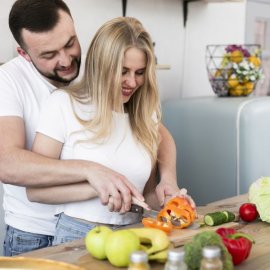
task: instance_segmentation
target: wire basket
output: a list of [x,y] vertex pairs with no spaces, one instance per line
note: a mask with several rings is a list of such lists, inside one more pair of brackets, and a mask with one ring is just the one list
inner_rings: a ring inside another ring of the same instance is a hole
[[261,47],[257,44],[247,44],[243,45],[207,45],[206,50],[206,66],[209,80],[213,90],[218,96],[247,96],[252,93],[255,88],[257,81],[261,79],[263,76],[261,65]]

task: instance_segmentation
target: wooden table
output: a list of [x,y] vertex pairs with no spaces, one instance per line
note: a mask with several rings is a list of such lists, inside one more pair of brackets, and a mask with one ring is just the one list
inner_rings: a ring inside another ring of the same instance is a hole
[[[98,269],[101,270],[120,269],[111,265],[106,261],[98,261],[90,256],[85,249],[83,240],[77,240],[75,241],[56,246],[22,254],[22,256],[28,257],[43,258],[66,262],[78,265],[88,270]],[[246,224],[246,223],[240,224],[241,231],[251,234],[254,238],[256,242],[253,246],[250,256],[247,260],[240,265],[234,268],[238,270],[263,270],[270,269],[270,224],[258,221]],[[238,212],[239,206],[243,203],[248,201],[246,194],[215,202],[202,207],[198,207],[198,213],[203,214],[214,211],[221,210],[228,210]],[[164,265],[151,262],[151,270],[160,270],[164,268]]]

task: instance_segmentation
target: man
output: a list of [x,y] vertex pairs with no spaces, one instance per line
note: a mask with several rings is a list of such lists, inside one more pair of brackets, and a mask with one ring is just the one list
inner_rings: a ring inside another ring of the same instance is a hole
[[[117,205],[124,205],[127,210],[133,197],[142,202],[143,197],[126,177],[99,164],[93,162],[81,160],[57,160],[43,157],[30,151],[32,146],[39,117],[39,112],[42,102],[57,88],[67,85],[77,78],[80,70],[81,50],[69,9],[62,0],[17,0],[12,7],[9,17],[9,25],[13,35],[19,45],[17,49],[19,56],[0,67],[0,178],[4,185],[4,196],[3,203],[7,228],[4,246],[4,255],[10,256],[51,245],[56,219],[54,215],[55,209],[54,205],[47,205],[29,202],[26,195],[25,187],[47,187],[55,185],[66,185],[88,181],[100,198],[101,202],[106,205],[110,201]],[[173,139],[163,125],[160,129],[162,139],[159,151],[159,159],[160,181],[156,191],[160,204],[164,203],[166,196],[170,196],[178,190],[176,179],[176,152]],[[86,192],[84,200],[88,199],[90,195]],[[73,201],[72,194],[66,201]],[[77,192],[85,192],[81,190]]]

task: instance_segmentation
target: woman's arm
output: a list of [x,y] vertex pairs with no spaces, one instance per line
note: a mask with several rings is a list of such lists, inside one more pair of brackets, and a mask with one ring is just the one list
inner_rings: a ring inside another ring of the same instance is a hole
[[177,184],[176,165],[176,147],[173,138],[169,132],[164,125],[160,124],[159,129],[160,140],[161,139],[158,151],[158,167],[160,178],[160,180],[156,190],[157,195],[160,206],[163,206],[166,201],[179,191],[179,188]]
[[55,186],[42,188],[27,188],[26,190],[28,199],[33,202],[43,203],[50,204],[58,204],[89,200],[98,196],[97,192],[93,189],[87,181],[84,182],[73,184],[59,186]]
[[173,138],[167,129],[163,124],[159,124],[159,130],[160,142],[158,150],[158,168],[160,176],[161,181],[165,181],[170,182],[175,185],[177,183],[176,166],[176,146]]
[[152,208],[150,209],[158,210],[156,211],[160,210],[160,204],[156,193],[157,181],[157,166],[156,166],[152,169],[151,174],[145,186],[143,193],[145,200],[145,202]]
[[173,138],[169,132],[162,123],[159,128],[159,132],[161,139],[158,152],[158,166],[160,177],[160,181],[157,186],[156,189],[157,196],[161,206],[163,206],[171,197],[177,196],[186,198],[194,209],[197,207],[194,201],[191,196],[187,194],[187,190],[184,188],[179,188],[177,183],[176,166],[176,147]]

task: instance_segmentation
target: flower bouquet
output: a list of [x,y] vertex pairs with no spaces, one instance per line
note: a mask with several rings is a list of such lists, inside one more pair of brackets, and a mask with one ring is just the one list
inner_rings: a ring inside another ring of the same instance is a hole
[[263,75],[261,64],[261,52],[260,45],[208,45],[206,49],[206,63],[209,80],[214,92],[219,96],[248,96],[254,89],[258,80],[262,79]]

